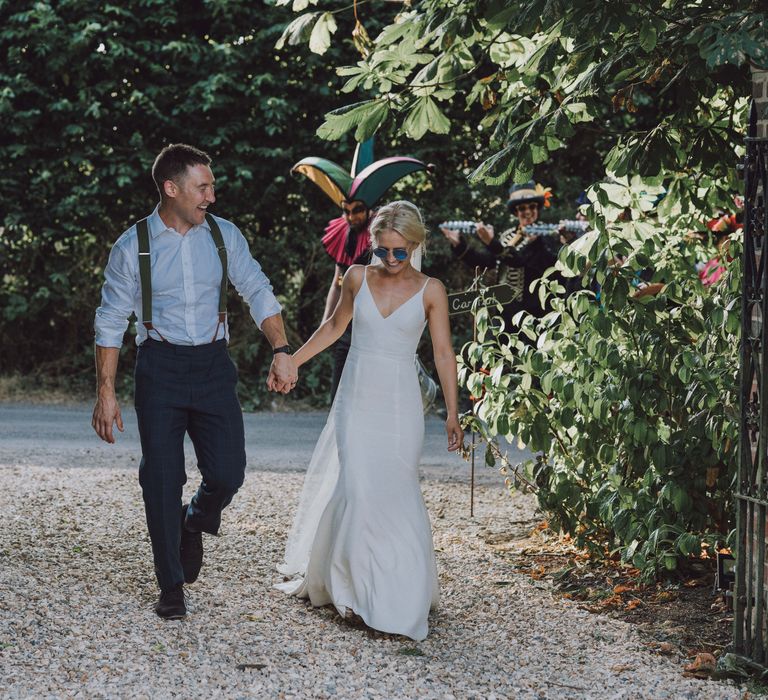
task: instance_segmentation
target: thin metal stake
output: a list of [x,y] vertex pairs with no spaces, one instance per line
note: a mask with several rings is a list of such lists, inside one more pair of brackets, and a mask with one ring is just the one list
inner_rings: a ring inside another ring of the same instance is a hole
[[470,517],[473,518],[474,516],[474,490],[475,468],[475,439],[476,435],[474,429],[472,432],[472,443],[471,466],[470,500]]

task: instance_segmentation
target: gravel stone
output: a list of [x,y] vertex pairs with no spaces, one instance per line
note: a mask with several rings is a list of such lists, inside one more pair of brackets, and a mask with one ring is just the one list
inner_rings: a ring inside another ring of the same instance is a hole
[[[501,481],[477,485],[475,518],[469,518],[468,484],[433,476],[421,481],[432,520],[442,594],[440,608],[430,616],[430,634],[424,642],[374,632],[341,619],[332,608],[315,609],[270,587],[281,578],[274,568],[280,557],[302,483],[300,472],[248,470],[245,484],[225,513],[220,537],[204,536],[205,558],[199,581],[186,587],[189,613],[184,621],[163,621],[152,612],[157,594],[135,460],[128,450],[107,467],[57,466],[54,449],[48,459],[7,460],[0,451],[0,512],[4,513],[0,542],[0,695],[4,698],[168,698],[201,696],[235,698],[403,698],[440,699],[653,698],[740,698],[736,685],[682,678],[683,661],[650,653],[629,624],[581,610],[576,603],[554,597],[548,585],[511,572],[506,555],[485,542],[535,520],[533,499],[519,494],[509,496]],[[198,477],[190,461],[185,497],[192,495]]]

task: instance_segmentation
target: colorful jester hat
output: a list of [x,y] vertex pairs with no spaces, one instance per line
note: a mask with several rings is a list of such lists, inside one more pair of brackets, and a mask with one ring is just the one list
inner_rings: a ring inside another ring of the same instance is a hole
[[295,164],[291,170],[292,174],[300,173],[307,177],[316,185],[340,208],[344,202],[362,201],[369,209],[373,208],[394,183],[407,175],[420,170],[427,170],[429,166],[416,159],[408,157],[390,157],[373,162],[373,138],[357,145],[349,174],[341,166],[327,159],[316,157],[307,157]]

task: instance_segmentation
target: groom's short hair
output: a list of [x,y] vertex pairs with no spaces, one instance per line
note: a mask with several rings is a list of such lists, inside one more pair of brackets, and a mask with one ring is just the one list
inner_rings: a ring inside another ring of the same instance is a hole
[[170,180],[178,184],[185,175],[188,167],[198,165],[211,165],[211,158],[207,153],[191,145],[178,143],[169,145],[162,149],[155,160],[152,169],[152,176],[161,198],[164,194],[163,185],[165,181]]

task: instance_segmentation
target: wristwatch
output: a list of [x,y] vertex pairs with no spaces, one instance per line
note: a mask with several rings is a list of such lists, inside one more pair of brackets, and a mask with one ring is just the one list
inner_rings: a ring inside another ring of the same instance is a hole
[[284,345],[277,347],[273,348],[273,355],[275,355],[279,353],[284,353],[291,354],[291,347],[288,345]]

